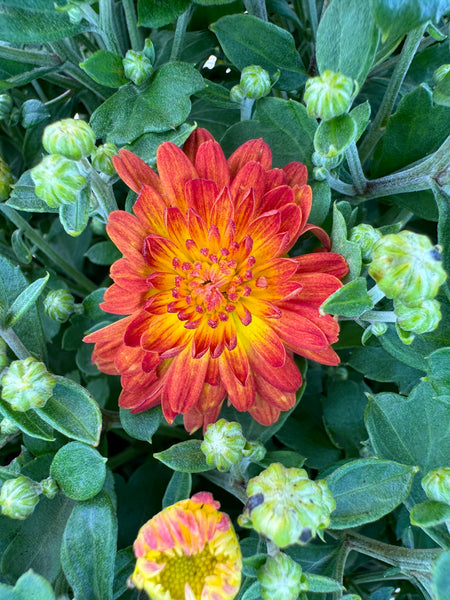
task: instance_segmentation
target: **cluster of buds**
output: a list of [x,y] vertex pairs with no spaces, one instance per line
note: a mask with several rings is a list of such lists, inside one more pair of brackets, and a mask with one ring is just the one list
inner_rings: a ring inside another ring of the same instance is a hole
[[319,76],[308,79],[305,86],[304,100],[306,105],[308,116],[312,118],[318,118],[322,120],[327,121],[346,113],[349,109],[359,89],[359,87],[356,81],[340,73],[336,73],[330,70],[326,70]]
[[363,264],[368,265],[372,260],[372,252],[373,246],[383,237],[380,231],[369,224],[361,223],[351,229],[349,240],[355,243],[360,247]]
[[35,408],[42,408],[53,393],[53,389],[56,384],[56,378],[48,372],[44,363],[40,362],[32,357],[21,360],[13,361],[5,371],[1,379],[2,388],[1,393],[2,399],[9,404],[12,410],[19,412],[23,412]]
[[246,66],[242,71],[239,84],[233,87],[230,91],[230,97],[233,102],[240,103],[247,98],[252,100],[256,100],[268,95],[272,85],[269,73],[264,69],[257,65]]
[[149,38],[145,42],[144,47],[142,51],[128,50],[123,61],[123,65],[125,77],[131,81],[136,85],[140,85],[147,81],[153,72],[153,65],[155,58],[155,52],[153,44]]

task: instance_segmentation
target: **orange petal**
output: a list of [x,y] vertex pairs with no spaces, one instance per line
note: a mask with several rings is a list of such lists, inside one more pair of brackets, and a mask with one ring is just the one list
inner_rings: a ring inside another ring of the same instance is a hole
[[265,171],[271,169],[272,163],[272,155],[269,146],[260,138],[258,139],[250,140],[242,145],[232,154],[228,160],[228,165],[230,172],[231,178],[234,179],[240,169],[250,161],[259,162]]
[[157,154],[157,166],[163,189],[170,205],[177,206],[185,213],[187,206],[185,192],[185,185],[189,180],[198,178],[198,175],[193,165],[184,152],[177,146],[171,142],[165,142],[158,147]]
[[196,210],[205,223],[208,228],[211,223],[210,216],[211,210],[217,197],[219,192],[217,186],[214,181],[202,179],[194,179],[187,182],[185,187],[187,207]]
[[256,252],[258,248],[265,245],[269,239],[277,234],[279,230],[281,222],[281,215],[279,210],[273,210],[275,211],[270,211],[263,214],[252,221],[248,228],[247,233],[253,241],[253,252]]
[[104,298],[104,302],[100,303],[100,308],[106,312],[121,315],[129,315],[142,308],[145,302],[147,291],[143,292],[137,292],[131,288],[127,290],[116,284],[114,284],[105,291]]
[[297,185],[300,187],[306,184],[307,182],[308,175],[306,166],[299,162],[292,162],[287,165],[285,165],[282,169],[285,173],[288,185],[292,186]]
[[230,176],[226,159],[220,144],[212,140],[201,144],[196,155],[195,162],[195,168],[200,178],[214,181],[219,189],[230,184]]
[[165,210],[164,218],[168,236],[179,248],[186,248],[186,241],[189,237],[189,232],[186,220],[184,215],[178,207],[170,207]]
[[210,132],[203,128],[196,128],[190,135],[185,142],[183,146],[183,150],[191,162],[194,164],[199,147],[204,143],[211,140],[214,141],[214,138]]
[[328,341],[324,333],[311,321],[303,315],[287,310],[282,310],[282,315],[281,319],[273,320],[270,325],[280,337],[284,343],[288,345],[291,350],[297,353],[299,348],[306,348],[309,350],[322,350],[328,346]]
[[294,257],[294,258],[298,263],[298,273],[327,273],[340,279],[346,275],[348,271],[348,266],[344,257],[339,254],[330,252],[325,252],[323,253],[314,253],[306,255]]
[[169,272],[173,271],[173,260],[176,256],[182,261],[187,258],[180,247],[170,240],[162,236],[155,234],[150,234],[145,238],[145,242],[143,248],[143,255],[148,265],[153,269],[157,271]]
[[142,335],[148,330],[152,323],[152,320],[156,318],[142,310],[137,315],[133,315],[133,319],[129,321],[126,329],[123,335],[123,340],[127,346],[135,347],[139,347]]
[[326,349],[316,351],[312,350],[308,350],[303,348],[295,351],[296,353],[304,357],[319,363],[330,366],[337,366],[340,362],[340,358],[336,352],[330,347],[324,348]]
[[306,304],[300,300],[296,299],[285,301],[278,304],[282,310],[288,310],[292,312],[300,313],[316,325],[326,336],[329,344],[333,344],[338,340],[339,328],[338,322],[330,315],[321,315],[317,308],[311,306]]
[[310,213],[312,205],[312,190],[310,186],[306,185],[301,187],[297,186],[293,186],[294,197],[294,201],[296,205],[300,208],[302,218],[300,227],[300,231],[302,232],[307,223]]
[[251,348],[253,352],[259,355],[273,367],[280,367],[284,365],[286,354],[285,348],[273,324],[281,319],[272,319],[270,326],[262,319],[253,314],[252,323],[248,326],[244,326],[235,319],[237,334],[239,343],[244,345],[246,352]]
[[283,411],[291,409],[295,404],[296,400],[296,396],[295,392],[283,392],[277,387],[270,384],[262,378],[258,378],[256,381],[257,394],[269,404]]
[[326,273],[297,273],[294,277],[296,281],[303,286],[299,298],[300,300],[313,306],[319,307],[327,298],[341,287],[342,287],[342,283],[335,277]]
[[256,421],[262,425],[266,426],[270,426],[278,420],[281,411],[274,406],[265,401],[259,394],[255,394],[255,401],[253,405],[249,410],[249,412]]
[[265,189],[265,171],[259,163],[253,161],[244,165],[237,174],[230,187],[232,198],[237,207],[250,188],[254,189],[255,197],[255,206],[259,208]]
[[302,376],[290,352],[287,352],[285,362],[283,366],[278,368],[274,368],[250,347],[248,351],[249,359],[251,367],[259,377],[261,377],[274,386],[283,391],[290,392],[294,392],[299,389],[302,383]]
[[121,178],[134,192],[139,193],[143,185],[149,185],[158,191],[162,191],[161,183],[157,174],[143,161],[137,156],[131,152],[125,149],[121,149],[118,156],[113,156],[113,163],[114,167]]
[[233,351],[224,350],[223,355],[223,359],[221,359],[221,364],[223,364],[223,368],[226,369],[233,374],[241,386],[245,386],[249,376],[249,366],[247,354],[239,344],[238,344]]
[[146,234],[145,229],[136,217],[124,211],[114,211],[109,214],[106,230],[109,236],[118,249],[126,256],[132,259],[142,254],[143,245]]
[[245,387],[241,385],[229,367],[226,354],[231,354],[226,348],[218,360],[219,362],[220,377],[224,386],[227,391],[230,402],[240,411],[246,411],[253,405],[255,398],[255,384],[254,377],[251,371],[249,371]]
[[191,352],[191,348],[187,347],[174,359],[166,377],[165,383],[162,395],[163,402],[167,402],[175,413],[184,413],[193,408],[199,398],[205,382],[205,376],[210,358],[208,354],[199,359],[192,358]]
[[285,174],[283,170],[278,168],[274,168],[267,171],[266,176],[266,184],[265,191],[266,193],[270,190],[279,186],[286,185],[287,181]]
[[139,259],[131,260],[125,258],[119,259],[111,266],[110,273],[110,277],[123,288],[127,288],[137,292],[141,292],[148,291],[149,285],[145,282],[150,270],[141,256]]
[[301,232],[301,234],[306,233],[304,232],[310,231],[321,241],[324,247],[327,251],[330,250],[331,244],[330,238],[326,232],[320,227],[311,224],[305,226]]
[[181,348],[192,340],[192,332],[184,328],[176,314],[171,314],[167,313],[164,315],[157,315],[153,316],[149,325],[142,333],[140,340],[140,345],[147,351],[157,352],[167,358],[167,353],[178,354]]
[[92,356],[92,362],[103,372],[109,374],[118,374],[114,361],[115,356],[122,344],[125,331],[131,321],[133,320],[134,316],[129,316],[94,332],[84,337],[83,341],[87,343],[96,343]]
[[166,234],[163,215],[166,205],[162,196],[150,186],[144,186],[141,191],[133,207],[134,212],[141,223],[146,229],[146,233],[154,233],[162,235]]

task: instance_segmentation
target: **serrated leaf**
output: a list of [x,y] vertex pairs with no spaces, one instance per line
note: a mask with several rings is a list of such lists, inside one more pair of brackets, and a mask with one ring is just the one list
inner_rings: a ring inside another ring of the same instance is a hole
[[152,437],[157,430],[163,418],[160,405],[156,407],[138,414],[133,414],[128,410],[121,408],[119,409],[121,424],[125,431],[133,438],[151,443]]
[[196,129],[196,125],[191,125],[184,123],[174,131],[170,131],[161,133],[148,133],[143,135],[131,144],[127,145],[125,148],[136,154],[149,165],[156,165],[156,156],[158,147],[164,142],[169,141],[181,147],[191,133]]
[[320,312],[325,313],[349,317],[357,317],[367,310],[373,308],[373,303],[367,291],[367,280],[363,277],[359,277],[348,283],[331,295],[320,307]]
[[189,498],[192,486],[192,476],[190,472],[173,471],[174,472],[165,491],[162,504],[164,508],[184,499]]
[[411,522],[414,525],[426,528],[433,527],[450,520],[450,505],[436,501],[431,500],[415,505],[412,509],[410,514]]
[[362,264],[361,251],[359,246],[355,243],[347,240],[347,224],[336,203],[333,206],[333,222],[331,238],[332,242],[332,251],[343,255],[347,262],[349,267],[349,272],[344,281],[351,281],[360,275]]
[[98,50],[79,65],[94,81],[106,87],[117,88],[129,82],[125,76],[122,59],[123,58],[113,53],[105,50]]
[[19,294],[19,295],[12,303],[7,312],[5,319],[5,328],[13,327],[30,309],[35,303],[44,289],[49,277],[49,272],[46,276],[35,281]]
[[202,442],[199,440],[188,440],[174,445],[164,451],[155,454],[153,456],[170,468],[176,471],[191,473],[195,473],[207,471],[213,468],[206,463],[206,459],[200,447]]
[[3,415],[5,417],[11,421],[25,433],[32,437],[48,441],[54,441],[53,428],[39,417],[34,411],[20,412],[12,410],[9,404],[0,398],[0,411]]

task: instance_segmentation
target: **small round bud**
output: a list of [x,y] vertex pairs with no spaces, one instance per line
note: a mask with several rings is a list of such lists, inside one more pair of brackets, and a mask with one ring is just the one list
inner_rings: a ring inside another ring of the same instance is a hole
[[327,168],[323,167],[314,167],[313,172],[313,176],[316,181],[323,181],[327,179],[329,174],[329,172]]
[[74,298],[67,289],[58,289],[49,292],[44,301],[44,309],[47,315],[52,319],[60,323],[66,322],[72,313],[74,308]]
[[248,501],[245,507],[243,518],[239,517],[239,523],[243,526],[250,526],[281,548],[297,543],[301,545],[305,544],[330,523],[330,515],[337,505],[325,481],[311,481],[304,469],[294,468],[285,468],[281,463],[273,463],[258,476],[250,480],[247,487]]
[[71,24],[78,25],[81,21],[83,17],[83,12],[81,8],[75,5],[72,5],[68,8],[67,13]]
[[240,461],[243,455],[243,451],[246,441],[242,433],[242,429],[240,424],[236,422],[229,422],[224,419],[221,419],[215,423],[208,425],[204,436],[204,440],[201,445],[201,450],[205,454],[207,465],[214,466],[220,471],[225,472],[229,470],[232,465]]
[[257,65],[252,65],[244,68],[241,73],[240,85],[243,90],[246,97],[252,99],[256,100],[268,95],[270,92],[271,87],[270,74],[264,69]]
[[40,485],[41,489],[43,495],[50,499],[53,499],[59,491],[59,487],[56,481],[52,477],[48,477],[42,480],[39,485]]
[[433,300],[425,300],[416,306],[410,306],[406,305],[401,302],[396,300],[394,303],[394,312],[397,318],[397,324],[402,329],[419,335],[433,331],[436,329],[442,317],[439,301]]
[[152,66],[155,60],[155,49],[153,44],[150,38],[147,38],[145,41],[143,51],[144,56],[148,58]]
[[118,153],[116,146],[113,144],[108,142],[100,146],[94,148],[91,154],[91,161],[93,166],[96,170],[109,176],[112,176],[115,172],[115,170],[112,161],[112,157]]
[[6,418],[3,418],[0,422],[0,433],[4,435],[13,435],[19,432],[20,430],[15,423]]
[[7,369],[1,380],[2,387],[1,396],[5,402],[9,404],[13,410],[20,412],[24,412],[32,408],[42,408],[52,395],[54,386],[56,385],[56,379],[47,371],[44,363],[38,361],[32,357],[21,360],[13,361]]
[[6,480],[3,484],[0,491],[0,505],[2,514],[13,519],[23,520],[30,516],[39,501],[37,488],[36,484],[25,476],[20,476],[16,478]]
[[372,322],[370,326],[371,334],[372,334],[377,337],[378,337],[386,333],[388,327],[386,323],[384,322]]
[[80,172],[75,162],[63,156],[52,154],[44,157],[42,161],[30,171],[35,187],[35,191],[36,195],[47,203],[49,207],[56,208],[63,204],[70,204],[76,202],[81,191],[87,184],[87,180]]
[[7,351],[8,347],[5,341],[1,338],[0,339],[0,371],[4,369],[9,363],[10,362],[7,355]]
[[344,153],[342,153],[332,157],[325,157],[320,154],[316,151],[314,151],[312,156],[312,160],[313,164],[317,167],[324,167],[328,170],[336,169],[342,162],[344,157]]
[[230,100],[238,104],[241,104],[242,102],[246,97],[245,92],[241,85],[236,85],[231,88],[230,93]]
[[374,228],[369,224],[361,223],[351,229],[350,236],[350,241],[358,244],[361,250],[362,259],[366,263],[371,261],[372,257],[372,248],[377,241],[381,239],[382,235],[378,230]]
[[128,50],[123,61],[125,77],[137,85],[140,85],[146,81],[153,71],[152,63],[148,57],[142,52],[137,52],[133,50]]
[[14,180],[11,171],[7,163],[0,158],[0,202],[8,199],[10,192],[12,184],[13,186]]
[[444,64],[434,71],[433,76],[433,82],[436,84],[443,80],[450,71],[450,64]]
[[0,121],[8,119],[11,113],[13,106],[13,102],[11,96],[8,94],[0,94]]
[[450,505],[450,467],[440,467],[429,472],[421,481],[421,485],[429,499],[436,501],[445,503]]
[[372,261],[369,267],[369,274],[374,278],[382,292],[389,298],[393,298],[405,304],[412,305],[419,303],[427,299],[433,299],[437,294],[440,286],[445,281],[447,276],[442,266],[440,250],[438,246],[433,246],[428,237],[409,231],[403,231],[397,234],[389,234],[382,237],[372,248]]
[[47,126],[44,131],[42,141],[44,148],[51,154],[58,154],[70,159],[77,160],[90,155],[95,146],[95,133],[88,123],[80,119],[67,118],[53,123]]
[[257,577],[260,584],[260,594],[263,600],[296,600],[301,591],[306,591],[309,587],[305,576],[303,575],[301,566],[286,554],[280,552],[273,556],[269,556],[264,564],[257,572]]
[[348,111],[358,90],[357,82],[341,74],[326,69],[321,76],[311,78],[306,82],[304,98],[308,115],[313,118],[319,118],[323,120],[329,120],[342,114]]
[[266,453],[266,449],[262,443],[255,441],[247,441],[244,448],[242,452],[245,457],[251,462],[257,462],[261,461],[264,457]]

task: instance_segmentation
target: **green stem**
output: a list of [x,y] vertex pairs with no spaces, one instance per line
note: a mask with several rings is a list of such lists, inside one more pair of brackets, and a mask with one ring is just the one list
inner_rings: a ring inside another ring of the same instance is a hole
[[240,117],[241,121],[251,120],[252,116],[252,110],[255,100],[250,98],[244,98],[241,103],[240,108]]
[[59,57],[53,54],[23,50],[0,45],[0,58],[17,62],[26,63],[44,67],[52,67],[60,65],[61,61]]
[[[345,566],[350,549],[347,544],[343,544],[340,549],[337,555],[333,572],[333,576],[342,586],[344,579]],[[335,592],[333,595],[333,600],[338,600],[342,596],[341,592]]]
[[108,217],[111,212],[118,209],[117,205],[111,186],[102,179],[86,158],[80,160],[83,167],[84,174],[88,176],[91,184],[91,188],[99,205],[99,211],[106,223],[108,221]]
[[330,175],[328,177],[328,182],[331,188],[339,193],[343,195],[350,196],[356,196],[357,194],[353,186],[353,185],[341,181],[341,180],[337,179]]
[[373,122],[370,130],[360,146],[360,153],[361,161],[363,164],[370,155],[381,137],[391,114],[393,108],[399,91],[423,35],[426,25],[424,24],[410,32],[407,36],[402,49],[400,56],[388,85],[381,104]]
[[397,319],[396,314],[392,311],[366,311],[359,316],[358,319],[372,323],[377,322],[391,323],[395,323]]
[[122,0],[122,4],[124,10],[127,27],[132,49],[136,51],[142,50],[143,44],[142,37],[137,24],[137,19],[133,0]]
[[112,0],[99,0],[99,27],[107,49],[108,50],[116,54],[121,55],[122,53],[118,43],[117,42],[118,37],[115,28],[115,18]]
[[385,294],[381,291],[377,285],[375,285],[369,290],[368,291],[368,295],[373,303],[373,305],[377,304],[381,299],[385,297]]
[[185,36],[187,29],[191,16],[192,9],[190,6],[185,12],[178,17],[176,25],[170,58],[170,61],[175,61],[179,60]]
[[19,228],[20,228],[33,244],[38,248],[59,267],[59,269],[76,282],[85,292],[90,293],[97,289],[97,285],[90,280],[62,258],[57,252],[53,250],[49,244],[43,240],[39,233],[30,226],[28,222],[19,215],[19,213],[12,208],[0,203],[0,211],[12,222]]
[[268,21],[268,17],[265,0],[243,0],[245,7],[249,14],[257,17],[265,21]]
[[112,471],[123,465],[129,462],[138,456],[147,452],[146,447],[137,447],[131,446],[116,455],[112,457],[108,460],[108,466]]
[[345,154],[347,162],[353,182],[354,188],[358,194],[363,194],[366,188],[367,180],[364,174],[358,152],[355,141],[354,140],[346,150]]
[[316,0],[307,0],[307,6],[309,15],[309,19],[310,21],[314,39],[316,38],[317,29],[318,25],[318,18],[317,11]]
[[0,328],[0,336],[6,343],[15,354],[19,360],[25,359],[31,356],[30,352],[27,349],[15,333],[11,328],[5,329]]

